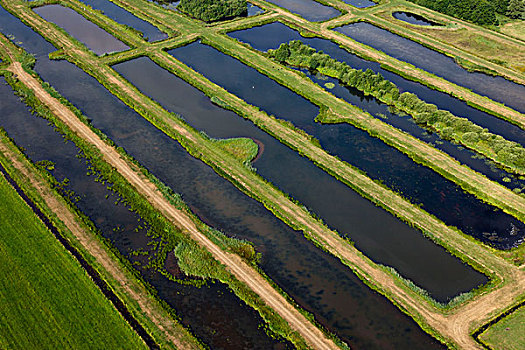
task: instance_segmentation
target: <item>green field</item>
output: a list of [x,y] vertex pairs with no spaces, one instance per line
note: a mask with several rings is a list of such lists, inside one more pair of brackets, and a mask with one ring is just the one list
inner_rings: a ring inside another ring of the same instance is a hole
[[0,175],[0,241],[0,349],[95,349],[118,348],[137,349],[147,347],[99,290],[78,263],[45,227],[7,182],[4,177]]
[[522,307],[512,313],[490,327],[486,331],[480,335],[480,339],[491,348],[497,350],[516,350],[523,349],[525,342],[525,308]]

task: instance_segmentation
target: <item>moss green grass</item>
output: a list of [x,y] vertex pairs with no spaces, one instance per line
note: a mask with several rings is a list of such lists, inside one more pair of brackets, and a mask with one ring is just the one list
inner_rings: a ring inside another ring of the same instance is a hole
[[134,349],[147,348],[143,342],[89,278],[78,262],[68,253],[8,184],[4,177],[0,176],[0,190],[2,201],[0,205],[0,290],[0,339],[0,347],[25,349],[36,348],[65,348],[82,349],[88,346],[92,348],[125,348]]
[[480,335],[479,339],[488,347],[495,350],[522,350],[525,343],[525,307],[522,307],[512,313],[488,328],[485,332]]

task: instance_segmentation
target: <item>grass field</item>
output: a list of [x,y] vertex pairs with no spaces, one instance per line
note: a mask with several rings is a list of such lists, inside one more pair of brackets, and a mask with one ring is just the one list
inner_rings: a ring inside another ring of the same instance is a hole
[[31,210],[0,174],[0,223],[0,307],[0,348],[7,349],[83,349],[87,348],[94,349],[119,348],[136,349],[145,348],[145,344],[118,313],[91,280],[81,266],[65,249],[37,218]]
[[487,329],[484,333],[480,335],[480,339],[487,345],[496,350],[516,350],[523,349],[525,342],[525,307],[520,308]]
[[[523,63],[525,59],[525,54],[520,46],[513,44],[509,41],[498,40],[494,37],[487,35],[481,30],[475,31],[464,27],[460,28],[416,26],[397,21],[393,18],[390,11],[385,11],[377,14],[380,16],[398,25],[416,32],[427,35],[444,43],[448,44],[477,56],[520,72],[524,71],[525,67]],[[522,22],[514,22],[500,28],[502,32],[510,31],[519,33],[521,27],[522,32],[524,27],[520,26]]]

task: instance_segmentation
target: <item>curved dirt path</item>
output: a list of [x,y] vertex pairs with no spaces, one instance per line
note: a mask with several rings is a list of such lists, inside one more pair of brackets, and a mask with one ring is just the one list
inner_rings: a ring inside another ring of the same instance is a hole
[[291,305],[257,272],[242,260],[239,256],[225,252],[198,230],[192,220],[168,202],[155,186],[139,173],[133,170],[127,162],[121,158],[117,151],[105,143],[88,127],[84,124],[68,109],[44,90],[38,81],[24,70],[19,62],[14,62],[8,69],[12,72],[35,93],[36,97],[41,101],[74,132],[80,137],[95,146],[102,153],[105,160],[119,171],[137,191],[146,197],[150,202],[176,225],[184,230],[196,241],[207,249],[220,262],[227,266],[231,273],[256,293],[272,308],[282,317],[313,347],[317,349],[339,349],[334,342],[326,337],[323,332],[316,327]]

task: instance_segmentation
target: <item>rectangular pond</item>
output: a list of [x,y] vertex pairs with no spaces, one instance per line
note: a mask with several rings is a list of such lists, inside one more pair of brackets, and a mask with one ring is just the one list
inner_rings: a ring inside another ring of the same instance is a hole
[[358,8],[366,8],[377,5],[377,3],[373,1],[369,0],[340,0],[343,2],[351,5]]
[[168,35],[160,30],[152,24],[141,19],[119,6],[108,0],[79,0],[84,4],[88,5],[94,9],[101,11],[104,15],[114,20],[119,23],[130,27],[140,32],[147,41],[152,42],[167,39]]
[[512,82],[501,77],[496,77],[477,72],[469,72],[457,64],[452,58],[424,46],[420,44],[365,22],[358,22],[333,29],[357,41],[381,51],[395,58],[409,63],[461,86],[468,88],[481,95],[502,103],[525,114],[525,86]]
[[308,21],[317,22],[325,21],[338,16],[341,14],[338,10],[332,7],[324,5],[316,1],[312,0],[266,0],[269,2],[286,9],[293,13],[300,15]]
[[83,43],[96,54],[100,55],[129,49],[129,47],[72,9],[58,5],[46,5],[33,10],[44,19],[57,25],[62,28],[72,36]]

